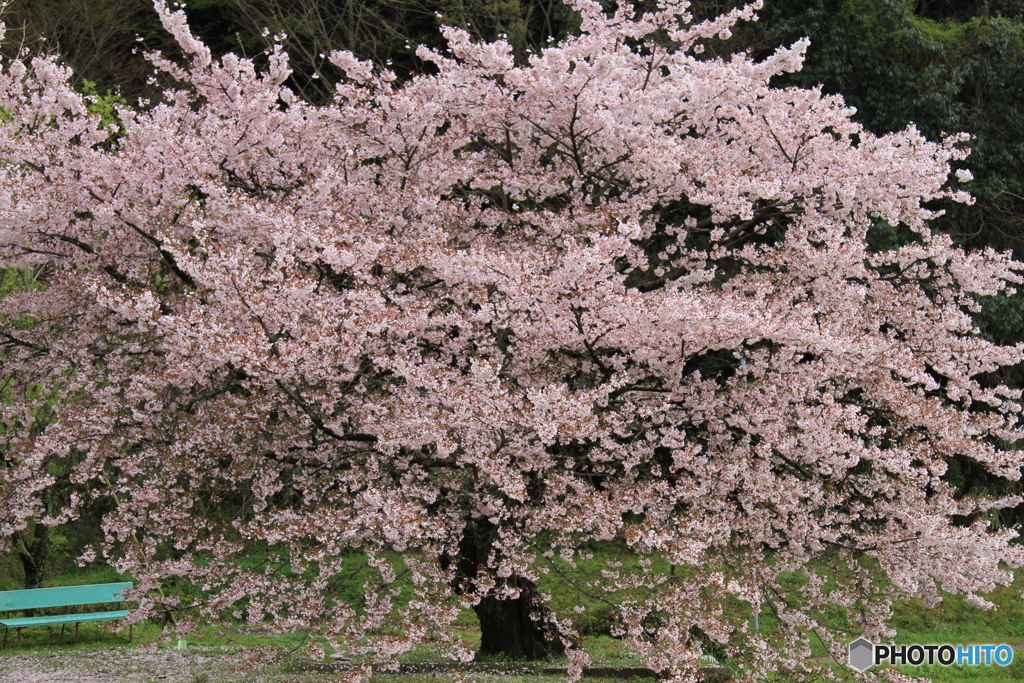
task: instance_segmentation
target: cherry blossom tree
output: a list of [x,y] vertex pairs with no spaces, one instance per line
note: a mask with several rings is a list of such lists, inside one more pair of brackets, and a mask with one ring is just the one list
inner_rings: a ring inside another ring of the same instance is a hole
[[[700,655],[713,652],[745,675],[815,670],[808,643],[815,636],[840,658],[848,636],[822,627],[825,610],[846,609],[852,633],[885,637],[894,600],[912,595],[933,606],[946,590],[987,606],[980,594],[1008,581],[1023,558],[1010,530],[989,530],[983,512],[1018,500],[961,498],[943,478],[949,457],[970,458],[998,477],[1020,477],[1018,394],[990,380],[995,369],[1021,361],[1021,349],[989,344],[971,321],[977,298],[1019,284],[1018,265],[1002,254],[960,251],[928,227],[931,199],[971,200],[950,188],[949,161],[966,156],[963,135],[932,143],[912,129],[877,138],[852,121],[841,99],[815,90],[770,88],[771,76],[800,68],[803,41],[764,60],[707,58],[701,47],[755,12],[757,5],[691,25],[684,0],[667,0],[648,14],[576,0],[582,32],[516,66],[507,42],[473,43],[462,30],[446,30],[448,52],[420,51],[438,70],[403,83],[344,52],[330,58],[346,75],[329,106],[309,106],[283,87],[288,59],[275,50],[264,71],[231,54],[217,60],[189,31],[182,13],[155,6],[188,57],[182,65],[152,54],[155,67],[172,83],[160,101],[119,110],[119,123],[102,124],[51,58],[11,61],[0,74],[3,266],[47,269],[46,287],[4,298],[0,337],[6,392],[1,532],[10,535],[42,515],[54,461],[70,463],[73,484],[114,500],[97,553],[136,579],[137,617],[190,605],[157,589],[183,579],[203,590],[194,620],[235,616],[283,630],[304,626],[366,657],[354,680],[425,641],[457,659],[473,657],[448,627],[468,607],[481,618],[484,650],[528,658],[566,647],[575,675],[587,661],[568,616],[545,609],[537,587],[548,571],[567,572],[599,542],[616,542],[629,553],[579,586],[614,603],[619,635],[653,667],[695,681]],[[885,223],[907,235],[902,246],[871,251],[866,236]],[[757,612],[774,613],[781,630],[773,646],[747,624]],[[47,524],[73,519],[85,496],[77,494]],[[44,429],[29,429],[44,397],[54,411]],[[354,576],[363,583],[360,599],[346,598],[339,587]]]

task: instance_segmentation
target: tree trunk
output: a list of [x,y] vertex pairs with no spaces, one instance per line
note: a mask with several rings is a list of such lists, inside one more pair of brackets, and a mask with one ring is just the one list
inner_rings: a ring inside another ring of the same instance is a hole
[[480,622],[481,640],[480,653],[488,655],[494,655],[511,660],[540,660],[563,650],[561,643],[549,622],[545,619],[547,612],[541,601],[535,585],[525,578],[515,576],[506,580],[505,585],[514,585],[520,589],[519,598],[502,600],[489,595],[484,597],[474,608]]
[[[498,580],[496,589],[514,586],[520,590],[517,598],[498,599],[492,591],[482,596],[474,609],[480,622],[481,634],[480,653],[510,660],[540,660],[565,651],[562,643],[548,617],[549,612],[542,602],[534,582],[519,576]],[[457,590],[473,591],[472,581],[486,564],[493,542],[497,534],[497,527],[485,521],[476,520],[467,524],[461,543],[457,567]]]
[[16,538],[17,542],[16,549],[24,571],[24,588],[29,589],[42,588],[45,577],[45,567],[51,545],[50,526],[35,523],[31,540],[27,539],[24,531],[17,533]]

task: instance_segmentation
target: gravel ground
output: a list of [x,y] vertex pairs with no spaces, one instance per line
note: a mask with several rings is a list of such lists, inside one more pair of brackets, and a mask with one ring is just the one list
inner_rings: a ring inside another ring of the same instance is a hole
[[240,680],[247,675],[236,670],[243,663],[233,655],[218,648],[197,647],[181,652],[171,648],[125,647],[91,651],[74,650],[0,656],[0,683],[153,683],[157,682],[178,683],[212,683],[223,680]]
[[[69,650],[0,655],[0,683],[318,683],[337,680],[346,667],[329,661],[318,663],[302,657],[289,659],[287,663],[271,663],[245,662],[239,653],[218,646],[190,646],[184,653],[168,647],[123,647],[93,651]],[[533,667],[480,664],[467,666],[466,677],[477,683],[555,683],[564,680],[564,674],[538,674]],[[374,676],[375,683],[446,683],[462,678],[442,664],[437,671],[419,671],[425,665],[402,665],[410,671]]]

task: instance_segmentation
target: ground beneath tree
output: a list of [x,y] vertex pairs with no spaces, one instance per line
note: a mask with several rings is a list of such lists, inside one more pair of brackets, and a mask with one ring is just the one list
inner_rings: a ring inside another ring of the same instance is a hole
[[222,677],[243,664],[242,658],[217,648],[196,648],[182,652],[168,648],[123,647],[91,651],[73,649],[25,654],[0,655],[0,683],[150,683],[156,681],[165,681],[177,683],[210,683],[227,679]]
[[[439,663],[405,663],[400,665],[397,673],[401,675],[435,675],[448,673],[479,674],[494,676],[566,676],[567,668],[533,663],[441,662]],[[658,679],[657,673],[647,667],[629,667],[600,666],[583,668],[583,678],[618,679],[622,680],[643,679]],[[326,662],[305,662],[296,667],[301,670],[335,674],[343,672],[348,669],[349,665]],[[722,667],[710,667],[706,669],[706,683],[718,683],[732,680],[731,671]]]
[[[183,652],[167,647],[138,646],[86,651],[73,649],[0,655],[0,683],[152,683],[166,681],[170,683],[314,683],[340,674],[352,665],[327,661],[318,662],[302,659],[259,663],[259,651],[231,651],[215,646],[193,646]],[[532,663],[441,663],[401,664],[399,671],[375,677],[375,681],[399,680],[410,683],[444,680],[458,673],[473,681],[502,681],[510,683],[545,683],[562,679],[566,668]],[[637,679],[656,679],[654,672],[643,667],[592,667],[584,670],[584,677],[595,682]],[[730,679],[726,670],[708,670],[708,683],[719,683]]]

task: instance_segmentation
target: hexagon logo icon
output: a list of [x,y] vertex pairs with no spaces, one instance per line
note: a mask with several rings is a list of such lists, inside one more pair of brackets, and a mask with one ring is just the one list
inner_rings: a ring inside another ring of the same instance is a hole
[[861,673],[874,664],[874,644],[862,637],[850,643],[848,647],[849,657],[849,665]]

